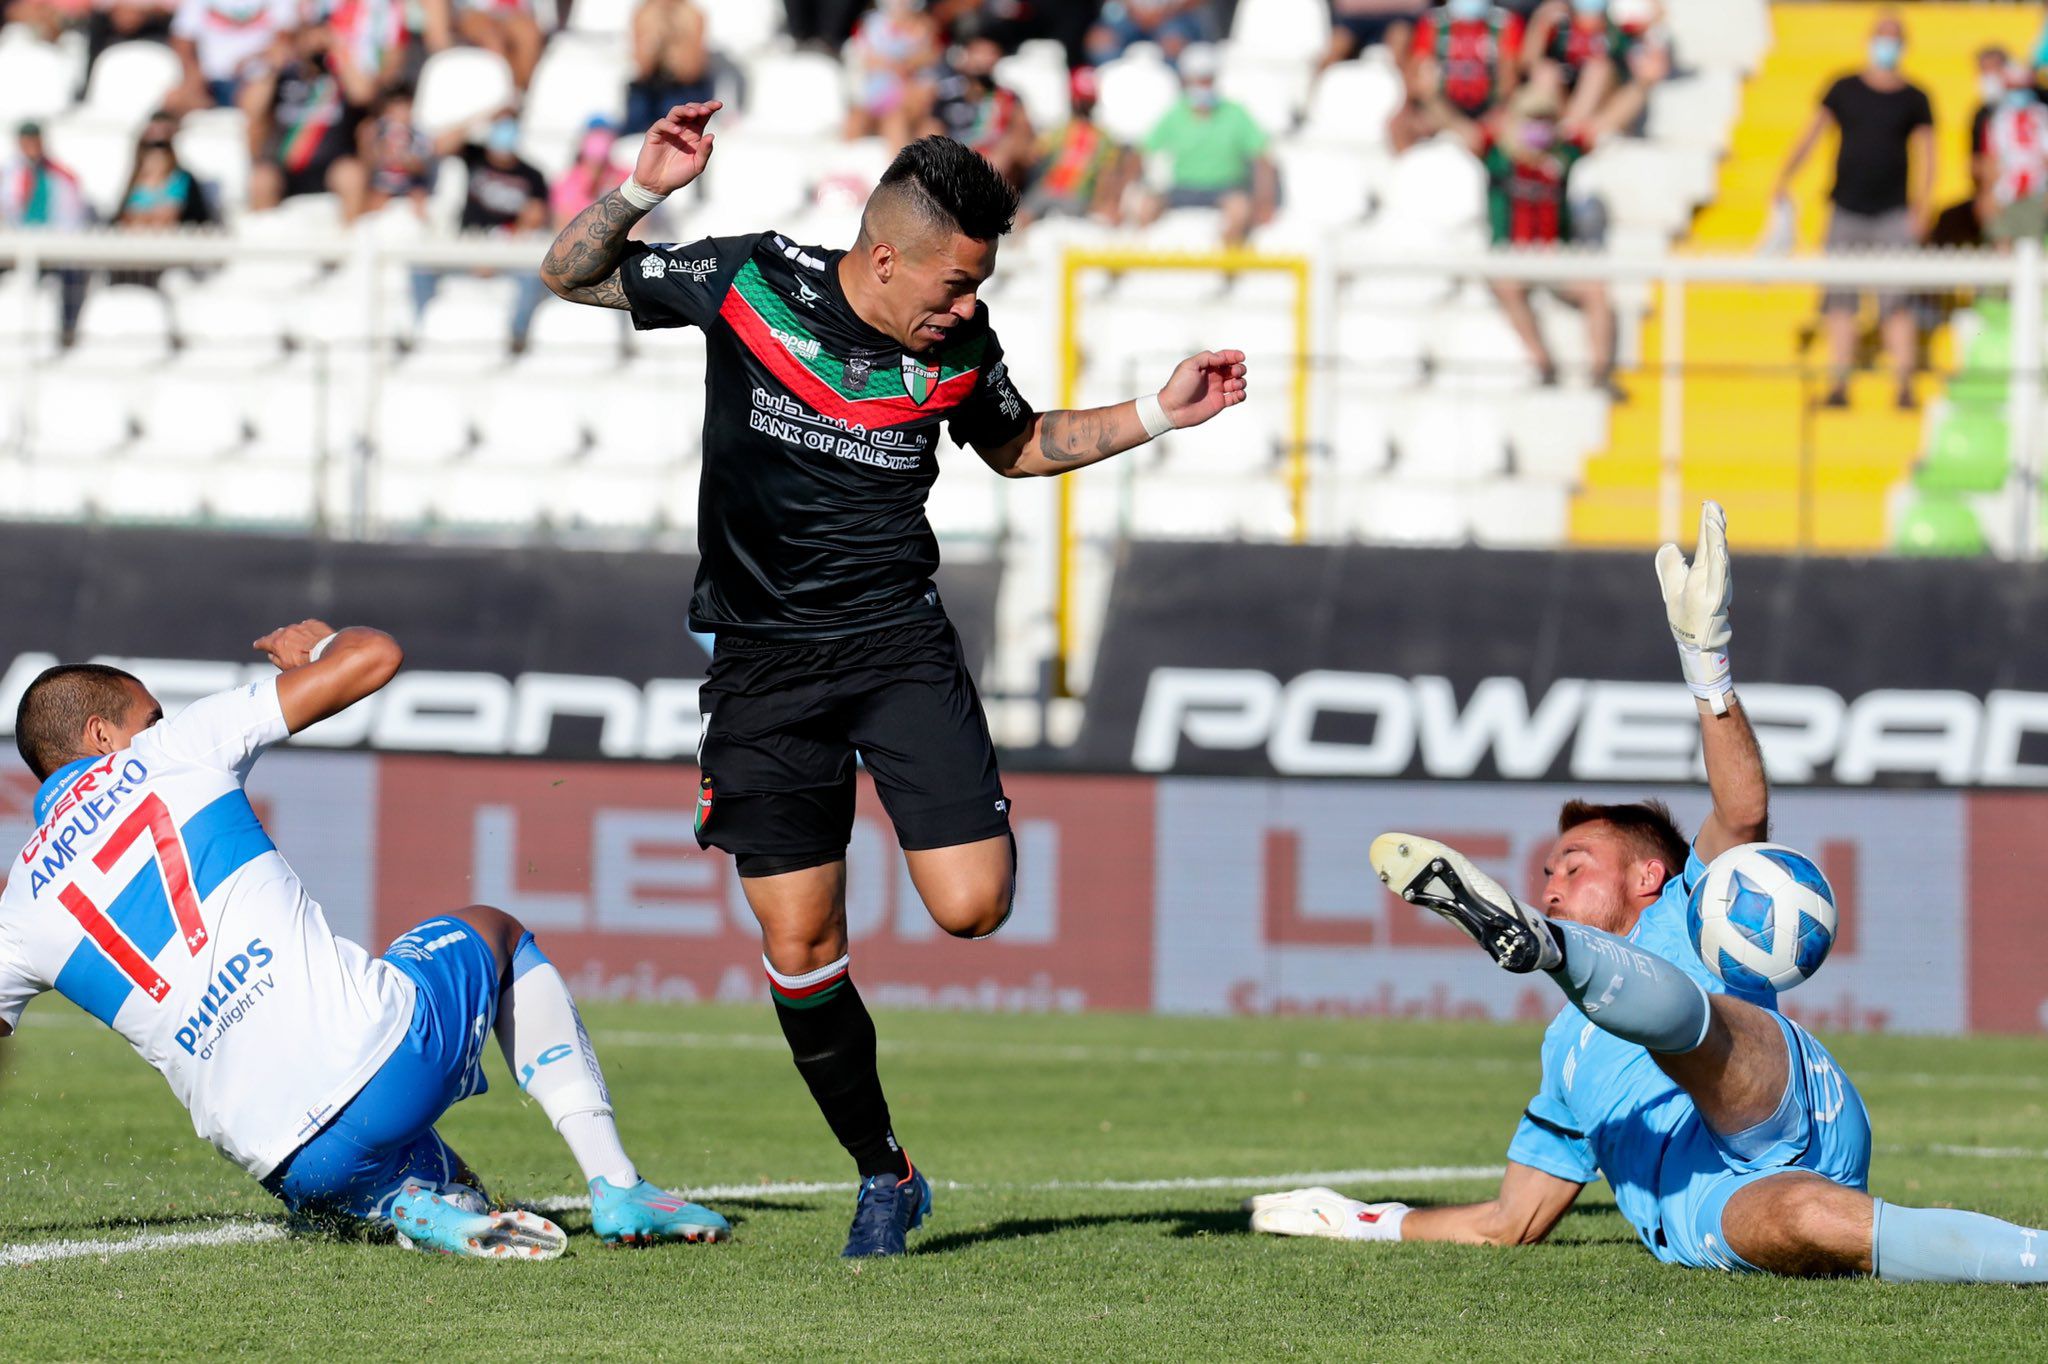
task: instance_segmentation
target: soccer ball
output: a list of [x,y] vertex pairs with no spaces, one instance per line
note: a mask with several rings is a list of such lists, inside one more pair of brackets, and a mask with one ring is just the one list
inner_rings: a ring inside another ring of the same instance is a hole
[[1804,982],[1818,970],[1834,943],[1838,916],[1832,889],[1814,861],[1792,848],[1769,843],[1750,843],[1730,849],[1715,857],[1693,889],[1688,902],[1688,929],[1693,944],[1707,968],[1731,988],[1744,992],[1786,991]]

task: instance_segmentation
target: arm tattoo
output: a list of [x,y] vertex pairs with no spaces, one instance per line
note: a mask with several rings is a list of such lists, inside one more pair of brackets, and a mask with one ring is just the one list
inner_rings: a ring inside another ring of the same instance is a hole
[[1039,435],[1040,449],[1047,459],[1059,463],[1071,463],[1090,457],[1105,458],[1116,453],[1119,447],[1109,415],[1113,408],[1073,411],[1056,411],[1045,414],[1041,420]]
[[618,309],[629,306],[616,269],[629,244],[627,232],[645,213],[626,202],[618,190],[612,190],[578,214],[556,237],[540,266],[543,278],[558,295],[571,301]]

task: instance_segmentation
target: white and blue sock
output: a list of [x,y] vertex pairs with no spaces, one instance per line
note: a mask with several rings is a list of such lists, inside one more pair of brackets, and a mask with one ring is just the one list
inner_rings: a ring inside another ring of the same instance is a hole
[[496,1030],[507,1064],[520,1088],[540,1105],[577,1160],[586,1182],[602,1177],[618,1189],[637,1185],[639,1174],[620,1141],[603,1072],[565,982],[528,933],[522,937],[513,957],[511,982],[501,994]]
[[1889,1282],[2000,1283],[2027,1284],[2048,1283],[2048,1231],[2020,1226],[1980,1213],[1956,1209],[1902,1207],[1876,1199],[1873,1211],[1872,1275]]
[[1550,920],[1564,955],[1564,964],[1548,973],[1585,1017],[1605,1031],[1658,1053],[1681,1053],[1692,1050],[1704,1040],[1711,1015],[1707,992],[1674,964],[1611,934],[1576,923]]

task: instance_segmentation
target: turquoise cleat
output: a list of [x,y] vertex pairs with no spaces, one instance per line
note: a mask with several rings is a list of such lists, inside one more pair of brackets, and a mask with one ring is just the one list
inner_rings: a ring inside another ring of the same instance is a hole
[[543,1260],[558,1258],[567,1247],[567,1236],[557,1225],[539,1213],[516,1209],[493,1211],[481,1205],[481,1199],[445,1194],[425,1185],[410,1185],[393,1200],[389,1215],[403,1245],[418,1250],[450,1255],[494,1259]]
[[620,1189],[601,1177],[590,1181],[592,1229],[607,1245],[645,1246],[665,1241],[709,1243],[730,1239],[731,1225],[717,1213],[642,1179],[632,1187]]

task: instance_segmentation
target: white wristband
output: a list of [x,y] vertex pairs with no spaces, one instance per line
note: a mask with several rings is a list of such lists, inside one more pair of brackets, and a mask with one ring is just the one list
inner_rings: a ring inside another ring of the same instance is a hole
[[1367,1204],[1346,1228],[1346,1239],[1380,1242],[1399,1241],[1401,1225],[1412,1208],[1402,1203]]
[[339,631],[330,634],[318,641],[309,651],[309,662],[316,662],[320,660],[327,649],[338,637]]
[[1157,393],[1136,398],[1136,411],[1149,439],[1156,439],[1174,428],[1174,424],[1165,412]]
[[651,211],[662,204],[668,196],[666,193],[658,194],[643,188],[631,176],[619,186],[619,194],[632,206],[643,211]]
[[1707,701],[1716,715],[1726,713],[1733,686],[1728,655],[1725,649],[1706,650],[1694,645],[1679,643],[1678,648],[1682,671],[1689,689],[1697,700]]

